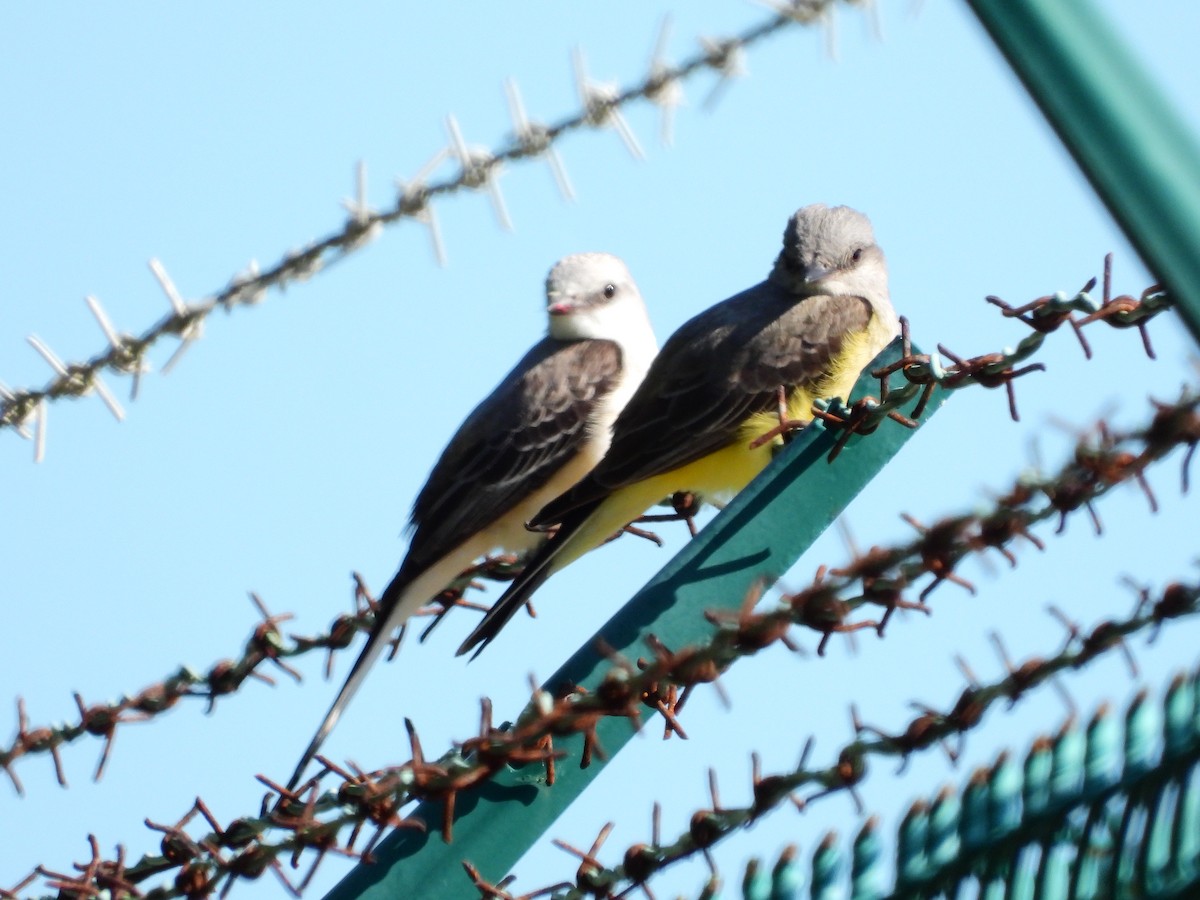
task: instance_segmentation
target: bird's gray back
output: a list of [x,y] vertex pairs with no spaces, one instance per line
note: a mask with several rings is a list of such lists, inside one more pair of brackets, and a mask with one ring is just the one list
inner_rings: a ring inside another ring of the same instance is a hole
[[401,571],[418,572],[513,508],[520,500],[546,484],[563,465],[579,451],[588,437],[589,420],[596,403],[613,388],[622,371],[621,349],[612,341],[594,340],[566,342],[545,338],[531,349],[488,397],[469,414],[445,449],[415,501],[410,518],[413,535]]

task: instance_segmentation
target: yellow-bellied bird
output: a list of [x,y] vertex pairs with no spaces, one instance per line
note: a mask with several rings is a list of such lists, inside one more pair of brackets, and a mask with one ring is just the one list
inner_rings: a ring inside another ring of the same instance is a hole
[[396,628],[442,591],[477,558],[498,548],[511,553],[525,553],[543,542],[545,536],[526,530],[525,524],[537,511],[584,476],[603,456],[609,444],[613,422],[644,376],[658,348],[642,298],[624,262],[602,252],[566,256],[551,269],[546,281],[548,336],[535,345],[463,422],[440,457],[414,503],[410,517],[411,541],[405,560],[379,599],[379,610],[366,643],[288,784],[294,788]]
[[670,336],[640,386],[617,419],[608,453],[586,477],[548,504],[530,521],[530,528],[558,525],[557,533],[530,558],[526,567],[458,650],[460,654],[486,645],[546,578],[602,542],[655,503],[679,490],[716,498],[727,497],[741,490],[767,465],[780,438],[751,450],[753,441],[779,424],[779,390],[785,390],[788,417],[808,421],[814,398],[847,397],[860,372],[899,331],[898,318],[889,300],[885,259],[866,216],[847,206],[811,205],[793,214],[785,229],[782,248],[767,279],[694,317]]

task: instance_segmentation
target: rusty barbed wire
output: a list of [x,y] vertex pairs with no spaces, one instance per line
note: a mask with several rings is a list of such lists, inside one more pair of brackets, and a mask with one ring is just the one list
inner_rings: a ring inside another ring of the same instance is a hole
[[[1054,476],[1026,475],[988,511],[948,517],[920,530],[913,542],[890,548],[871,548],[840,569],[820,568],[808,588],[782,597],[776,609],[755,613],[753,591],[737,615],[709,614],[718,628],[709,644],[673,651],[651,638],[652,658],[631,662],[619,657],[595,693],[580,693],[565,685],[555,694],[539,689],[511,729],[493,728],[490,703],[483,700],[479,733],[433,763],[426,761],[415,729],[408,723],[413,758],[404,764],[371,772],[344,769],[323,758],[324,770],[293,793],[259,776],[272,791],[258,816],[244,817],[204,838],[188,838],[182,828],[197,812],[193,809],[176,826],[150,826],[164,832],[163,854],[125,866],[120,856],[78,867],[83,871],[110,872],[119,867],[122,881],[133,885],[177,869],[175,881],[142,894],[160,900],[175,896],[200,897],[227,891],[234,878],[254,878],[271,869],[284,878],[278,858],[291,854],[294,866],[306,850],[317,853],[313,868],[331,851],[365,858],[388,826],[423,827],[399,815],[403,806],[412,800],[441,800],[447,815],[441,826],[449,841],[454,799],[513,763],[542,763],[551,784],[560,754],[553,746],[553,736],[574,733],[584,736],[581,766],[600,751],[595,729],[603,718],[623,717],[638,729],[646,710],[663,714],[667,733],[682,733],[677,717],[694,687],[711,682],[735,660],[787,639],[792,624],[820,633],[819,654],[833,634],[872,627],[882,636],[891,614],[900,607],[928,611],[925,599],[963,557],[993,548],[1003,552],[1021,536],[1041,545],[1028,528],[1057,515],[1062,522],[1117,485],[1133,480],[1177,448],[1200,444],[1200,394],[1186,392],[1174,403],[1153,402],[1154,412],[1145,428],[1121,432],[1105,427],[1080,439],[1074,457]],[[1195,613],[1200,591],[1195,585],[1173,584],[1155,598],[1144,590],[1131,618],[1102,622],[1087,633],[1072,623],[1061,652],[1053,658],[1010,666],[1007,676],[991,688],[970,685],[948,711],[924,710],[903,732],[858,742],[901,757],[973,727],[989,704],[1002,697],[1014,700],[1062,668],[1082,666],[1120,645],[1123,636]],[[820,789],[806,803],[832,790],[851,790],[865,772],[862,753],[854,750],[817,776],[801,765],[797,778]],[[849,616],[866,603],[884,608],[878,621],[849,621]],[[73,883],[61,896],[94,897],[100,887]],[[321,793],[321,782],[333,772],[342,778],[337,788]],[[361,851],[354,846],[368,823],[377,829]],[[926,574],[932,577],[915,601],[906,597]],[[347,826],[353,830],[344,844],[337,837]],[[781,783],[762,778],[777,791]]]
[[[429,226],[439,263],[446,259],[431,201],[464,190],[484,190],[490,193],[501,227],[512,227],[496,179],[502,164],[529,158],[546,158],[565,197],[574,194],[554,145],[565,135],[578,130],[614,128],[636,158],[642,150],[620,111],[631,102],[646,99],[669,115],[679,101],[682,82],[703,69],[717,73],[720,84],[741,73],[730,61],[785,26],[829,23],[835,5],[870,6],[862,0],[794,0],[772,4],[773,15],[737,34],[716,40],[701,39],[701,50],[675,66],[664,62],[664,33],[661,29],[649,70],[641,80],[622,88],[593,81],[586,71],[580,50],[576,49],[572,62],[581,109],[548,126],[528,118],[514,80],[505,84],[514,129],[510,139],[493,150],[468,145],[454,116],[447,117],[448,142],[412,180],[397,180],[397,195],[389,207],[375,210],[367,203],[365,167],[358,165],[356,198],[342,203],[349,215],[341,229],[290,253],[264,269],[253,259],[246,269],[232,277],[226,287],[195,301],[187,301],[158,259],[148,263],[172,310],[137,336],[117,331],[97,299],[89,295],[87,302],[109,345],[83,362],[63,362],[36,336],[29,341],[57,374],[43,388],[0,386],[0,430],[8,428],[35,441],[35,461],[44,456],[48,403],[64,397],[78,398],[93,393],[102,398],[119,421],[124,413],[101,379],[102,372],[133,375],[132,396],[136,398],[140,378],[148,369],[147,352],[166,336],[177,336],[181,342],[162,369],[168,372],[191,343],[202,337],[205,320],[214,310],[259,304],[270,289],[306,280],[376,238],[385,226],[407,218]],[[428,180],[447,159],[456,160],[460,171],[437,182]]]
[[29,753],[49,753],[53,759],[58,783],[65,787],[67,783],[59,754],[59,747],[87,735],[103,738],[105,744],[93,778],[100,779],[107,762],[118,725],[147,720],[172,708],[184,697],[202,697],[207,699],[210,712],[218,698],[234,692],[250,676],[273,685],[275,680],[257,669],[267,661],[299,681],[301,675],[282,660],[288,653],[277,626],[291,618],[291,614],[271,615],[257,594],[250,594],[263,620],[253,631],[240,658],[221,660],[203,674],[185,666],[175,673],[135,694],[114,702],[87,705],[78,692],[73,696],[80,714],[77,722],[30,729],[23,700],[17,699],[18,723],[17,734],[10,747],[0,747],[0,765],[19,794],[24,794],[23,786],[12,767],[15,761]]
[[[323,760],[343,781],[334,794],[319,798],[315,783],[295,795],[282,794],[286,802],[261,816],[238,819],[223,828],[200,798],[175,825],[163,825],[146,820],[148,827],[163,834],[161,855],[128,866],[120,846],[115,859],[103,859],[91,835],[92,859],[74,867],[82,874],[72,877],[40,867],[20,886],[4,894],[14,897],[37,876],[64,897],[89,897],[108,889],[114,898],[125,896],[154,898],[210,896],[221,886],[223,895],[237,877],[253,879],[271,869],[290,892],[298,896],[328,852],[368,860],[372,848],[387,826],[422,828],[423,824],[398,815],[407,799],[447,789],[438,780],[450,778],[456,783],[448,797],[482,780],[476,772],[451,773],[445,765],[426,763],[416,731],[409,725],[413,759],[404,766],[376,773],[350,772]],[[662,843],[656,823],[652,842],[631,844],[619,865],[607,868],[596,861],[606,830],[586,855],[562,840],[555,843],[584,860],[574,882],[559,882],[521,897],[552,895],[557,898],[609,897],[641,885],[668,866],[700,853],[708,857],[714,844],[789,801],[801,811],[815,800],[840,791],[852,792],[866,775],[868,757],[907,757],[972,731],[992,705],[1004,699],[1011,705],[1061,671],[1080,668],[1120,646],[1122,639],[1147,630],[1156,631],[1164,622],[1200,613],[1200,583],[1167,585],[1157,597],[1142,587],[1134,612],[1127,618],[1102,622],[1086,634],[1073,625],[1058,653],[1048,658],[1032,657],[1015,666],[1000,652],[1006,675],[985,685],[962,663],[968,683],[954,704],[942,712],[925,705],[903,730],[891,733],[863,724],[852,708],[850,717],[856,737],[833,754],[837,762],[822,768],[808,767],[811,740],[795,770],[763,776],[757,756],[752,757],[752,804],[734,809],[721,805],[715,775],[710,775],[711,807],[694,813],[688,831],[669,844]],[[485,700],[478,743],[465,742],[456,758],[471,752],[496,754],[489,706]],[[317,856],[298,887],[288,879],[279,860],[291,854],[293,869],[306,849]],[[552,761],[554,752],[543,744],[500,757],[505,762]],[[178,867],[174,887],[140,892],[139,881]],[[483,897],[510,897],[502,884],[490,885],[466,864],[468,873]],[[207,836],[191,837],[184,827],[198,816],[213,830]],[[376,833],[360,852],[354,846],[363,824],[375,824]],[[291,835],[272,844],[263,839],[270,830]],[[353,830],[345,845],[338,843],[338,833],[347,826]],[[344,810],[326,821],[316,818],[321,811]],[[802,799],[795,792],[810,786],[817,790]],[[265,785],[278,792],[278,786],[260,776]]]
[[[869,898],[955,895],[969,882],[987,895],[1084,897],[1115,896],[1192,897],[1200,886],[1200,854],[1195,836],[1200,832],[1196,771],[1200,756],[1200,719],[1194,699],[1200,686],[1200,672],[1180,673],[1169,680],[1160,704],[1149,703],[1146,689],[1133,696],[1120,723],[1108,703],[1101,703],[1084,729],[1072,714],[1054,734],[1035,738],[1021,766],[1015,752],[1001,751],[992,764],[974,769],[959,794],[947,786],[930,800],[915,800],[897,830],[893,890],[887,891],[880,836],[870,822],[859,832],[850,855],[850,874],[856,897]],[[838,879],[840,866],[834,866],[827,883]]]
[[[119,700],[88,705],[78,692],[73,696],[79,712],[79,719],[58,725],[30,727],[23,698],[17,697],[17,734],[9,746],[0,745],[0,764],[19,795],[25,791],[12,765],[26,755],[42,753],[51,755],[59,785],[68,786],[59,752],[61,747],[90,735],[105,740],[93,779],[101,778],[119,725],[146,721],[171,709],[183,698],[201,698],[207,701],[206,713],[212,711],[218,699],[233,694],[250,678],[274,685],[276,680],[260,670],[267,662],[299,682],[302,675],[284,660],[323,650],[327,653],[325,676],[330,677],[334,653],[349,646],[358,632],[371,630],[377,606],[360,575],[354,573],[355,612],[337,616],[327,631],[313,635],[283,634],[278,626],[294,617],[290,613],[273,615],[255,592],[248,594],[262,620],[253,628],[239,657],[222,659],[201,672],[185,665],[165,678]],[[482,587],[476,579],[483,578],[499,581],[514,578],[517,562],[513,556],[488,557],[466,571],[429,605],[416,613],[413,619],[431,618],[421,636],[422,640],[450,609],[460,606],[484,611],[488,608],[465,599],[467,589]],[[394,642],[393,655],[405,635],[403,628]]]
[[[1136,607],[1129,617],[1101,622],[1087,633],[1071,622],[1064,645],[1051,657],[1030,657],[1019,664],[1012,663],[996,638],[998,654],[1007,675],[988,684],[981,683],[960,658],[958,662],[969,682],[952,706],[942,711],[916,703],[920,712],[900,731],[892,733],[864,724],[852,706],[851,717],[855,738],[832,754],[835,762],[823,768],[811,768],[806,764],[813,750],[810,738],[795,770],[764,775],[757,754],[751,756],[751,804],[741,807],[722,807],[714,771],[709,772],[710,807],[692,813],[688,830],[666,845],[660,839],[657,806],[654,815],[651,843],[633,843],[621,855],[621,862],[609,867],[598,862],[597,855],[613,825],[604,826],[587,854],[559,838],[553,842],[582,861],[573,883],[564,889],[561,882],[523,896],[549,896],[556,900],[592,900],[625,896],[674,863],[703,854],[714,878],[720,876],[710,851],[719,841],[754,824],[766,814],[790,803],[802,812],[813,801],[840,792],[850,793],[861,813],[862,807],[853,790],[866,777],[868,757],[900,756],[904,767],[911,755],[941,745],[953,761],[960,753],[946,745],[947,738],[964,739],[967,733],[979,725],[988,709],[1001,700],[1008,700],[1010,708],[1032,690],[1053,681],[1055,674],[1084,667],[1101,655],[1119,649],[1128,652],[1123,639],[1151,629],[1151,641],[1164,620],[1200,614],[1200,581],[1187,584],[1172,582],[1155,599],[1147,588],[1139,589]],[[797,797],[797,792],[812,786],[816,791],[806,797]],[[1068,715],[1073,719],[1077,712],[1068,697]]]
[[[880,401],[869,397],[847,408],[840,404],[818,403],[813,410],[826,426],[843,431],[828,457],[833,460],[853,434],[871,434],[886,417],[914,427],[916,423],[898,411],[917,397],[912,416],[919,417],[935,385],[956,390],[974,383],[988,388],[1007,385],[1032,367],[1016,368],[1040,347],[1046,334],[1069,323],[1091,356],[1072,312],[1089,310],[1093,321],[1112,321],[1105,309],[1119,310],[1125,327],[1140,325],[1147,348],[1144,323],[1172,305],[1157,285],[1146,289],[1138,300],[1128,295],[1111,298],[1111,253],[1105,257],[1102,299],[1098,303],[1087,293],[1097,285],[1093,277],[1077,295],[1051,294],[1015,309],[991,296],[987,300],[1030,326],[1035,332],[1013,348],[944,365],[937,356],[911,353],[907,322],[903,322],[904,351],[900,361],[871,373],[880,379]],[[240,658],[219,661],[203,674],[185,667],[170,677],[120,701],[87,707],[77,695],[78,722],[30,729],[18,700],[18,734],[9,748],[0,747],[0,763],[19,793],[23,789],[10,765],[23,755],[41,752],[52,754],[59,783],[66,784],[57,748],[89,734],[106,739],[96,777],[101,776],[118,723],[144,720],[172,708],[181,697],[207,697],[210,711],[217,698],[235,692],[249,677],[275,683],[257,668],[269,661],[299,681],[300,675],[282,661],[319,649],[327,652],[325,675],[330,677],[334,652],[347,648],[360,630],[369,632],[375,617],[375,602],[362,577],[355,574],[355,612],[337,616],[326,632],[309,636],[290,634],[287,641],[276,626],[291,615],[271,616],[257,595],[250,593],[263,618],[250,636]],[[501,582],[514,578],[522,564],[512,556],[495,556],[471,567],[416,616],[430,619],[418,639],[422,640],[456,607],[486,612],[487,606],[467,599],[467,590],[481,588],[480,579]],[[1081,470],[1071,482],[1043,489],[1064,525],[1066,513],[1077,506],[1090,510],[1098,532],[1101,526],[1085,493],[1091,480],[1118,477],[1134,460],[1126,455],[1077,449],[1076,462]],[[994,547],[1015,565],[1015,558],[1003,545],[1020,525],[1024,537],[1040,546],[1040,541],[1028,532],[1029,524],[1002,517],[980,524],[975,540]],[[950,522],[929,533],[925,564],[944,574],[921,593],[921,601],[940,580],[956,580],[952,564],[938,557],[935,545],[969,523]],[[694,509],[687,496],[673,498],[675,514],[646,516],[642,521],[685,520],[694,536]],[[1188,465],[1200,437],[1192,436],[1183,463],[1183,491],[1188,491]],[[1131,473],[1155,509],[1155,498],[1139,469]],[[1098,427],[1099,450],[1114,441],[1103,425]],[[899,371],[908,383],[902,388],[889,387],[888,377]],[[655,535],[631,525],[627,531],[660,542]],[[393,657],[408,630],[405,626],[393,644]],[[788,428],[791,423],[783,422],[767,438]],[[1185,421],[1175,424],[1184,430],[1198,427]],[[847,625],[832,623],[833,630],[845,630]],[[925,527],[909,519],[918,530]]]
[[[0,766],[19,795],[25,790],[12,766],[22,757],[33,754],[49,754],[52,759],[58,784],[68,786],[59,748],[90,735],[105,740],[93,780],[102,778],[118,725],[147,721],[174,708],[183,698],[201,698],[207,701],[206,713],[212,712],[218,698],[232,695],[250,678],[274,685],[276,680],[259,669],[268,662],[300,682],[301,673],[283,661],[318,651],[326,652],[325,677],[331,677],[334,653],[349,647],[358,633],[370,631],[376,616],[376,602],[361,576],[354,572],[354,611],[337,616],[326,631],[311,635],[283,634],[277,626],[293,617],[291,613],[272,615],[256,592],[249,595],[262,618],[245,643],[240,657],[221,659],[202,672],[184,665],[167,677],[119,700],[87,705],[79,693],[73,695],[80,715],[76,721],[31,727],[22,697],[16,698],[17,732],[9,746],[0,745]],[[424,640],[453,608],[468,608],[484,614],[489,606],[466,599],[467,590],[483,588],[479,578],[497,582],[511,580],[520,570],[520,564],[514,555],[490,556],[466,570],[427,606],[417,611],[394,639],[389,659],[394,657],[411,626],[415,628],[419,620],[428,619],[417,640]]]
[[1056,731],[1035,736],[1023,760],[1015,746],[1000,751],[991,763],[974,768],[958,791],[946,785],[935,796],[914,800],[895,831],[893,861],[889,867],[879,816],[869,816],[850,841],[839,840],[835,831],[827,831],[804,866],[795,844],[789,844],[769,871],[756,857],[747,862],[741,890],[745,900],[794,897],[805,880],[813,897],[845,896],[846,885],[856,900],[969,895],[1023,897],[1193,897],[1200,886],[1200,807],[1197,803],[1196,765],[1200,762],[1200,720],[1194,698],[1200,685],[1200,670],[1171,677],[1159,703],[1150,702],[1147,690],[1139,690],[1120,717],[1108,702],[1100,703],[1085,727],[1073,708]]
[[[1023,375],[1044,369],[1043,363],[1024,364],[1041,348],[1047,335],[1069,324],[1089,360],[1093,355],[1082,328],[1097,321],[1119,328],[1137,327],[1149,358],[1156,358],[1146,327],[1150,319],[1174,306],[1170,297],[1159,284],[1149,286],[1136,298],[1131,295],[1112,296],[1112,271],[1113,253],[1104,256],[1101,298],[1091,296],[1099,280],[1091,277],[1076,294],[1057,293],[1040,297],[1019,307],[1012,307],[996,296],[988,296],[985,301],[1000,308],[1005,318],[1016,318],[1032,330],[1016,347],[964,359],[938,343],[938,354],[912,354],[908,321],[902,318],[903,359],[871,373],[880,379],[880,396],[861,399],[848,408],[844,404],[817,402],[812,412],[829,426],[843,429],[842,437],[829,454],[832,461],[852,434],[869,434],[887,417],[912,427],[921,416],[935,387],[956,391],[968,385],[1006,389],[1011,419],[1019,421],[1013,382]],[[899,371],[907,383],[900,389],[890,385],[887,377]],[[900,409],[912,399],[918,400],[909,416],[902,415]],[[1086,314],[1080,320],[1074,317],[1077,312]],[[949,366],[940,357],[951,359]]]

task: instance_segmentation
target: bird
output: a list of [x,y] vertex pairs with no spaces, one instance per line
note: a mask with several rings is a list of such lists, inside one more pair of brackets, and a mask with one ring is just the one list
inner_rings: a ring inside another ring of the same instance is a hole
[[524,569],[461,645],[457,653],[480,652],[549,576],[604,542],[656,503],[677,492],[688,491],[719,502],[739,492],[768,464],[782,437],[751,446],[781,424],[784,402],[788,419],[809,422],[814,399],[847,396],[864,367],[900,332],[899,320],[889,298],[886,262],[867,216],[851,207],[816,204],[802,207],[789,218],[780,250],[766,279],[691,318],[666,341],[637,390],[616,419],[609,449],[593,470],[538,512],[527,526],[557,531],[528,558]]
[[379,598],[375,619],[365,644],[300,761],[287,788],[293,791],[396,628],[443,590],[478,558],[496,549],[524,555],[546,538],[523,527],[532,515],[586,474],[603,456],[611,436],[611,426],[645,374],[658,348],[643,298],[625,263],[613,254],[591,252],[568,255],[552,266],[545,282],[548,334],[530,349],[484,400],[466,417],[441,454],[415,500],[409,517],[410,543],[400,567]]

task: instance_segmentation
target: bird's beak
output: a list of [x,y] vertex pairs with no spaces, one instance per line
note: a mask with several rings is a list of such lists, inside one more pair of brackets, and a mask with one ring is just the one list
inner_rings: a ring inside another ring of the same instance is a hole
[[551,316],[564,316],[573,314],[577,308],[570,298],[556,299],[548,306],[548,311]]
[[803,279],[804,283],[808,285],[812,285],[821,281],[833,273],[834,269],[830,268],[813,266],[805,269]]

